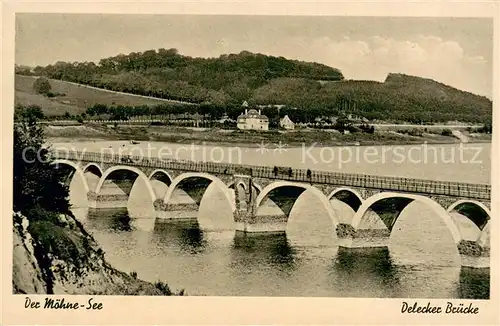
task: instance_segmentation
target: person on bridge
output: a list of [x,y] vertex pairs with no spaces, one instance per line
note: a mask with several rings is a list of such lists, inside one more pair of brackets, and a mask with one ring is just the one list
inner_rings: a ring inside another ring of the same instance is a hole
[[291,167],[288,169],[288,176],[291,177],[292,177],[293,171]]
[[307,178],[310,179],[312,174],[311,170],[309,169],[308,168],[306,174],[307,172]]
[[274,176],[277,176],[278,174],[278,170],[277,166],[274,166],[273,170]]

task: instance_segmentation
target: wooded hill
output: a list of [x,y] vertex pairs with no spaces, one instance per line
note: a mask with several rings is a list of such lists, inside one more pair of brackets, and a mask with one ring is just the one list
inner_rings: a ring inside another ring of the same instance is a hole
[[388,121],[431,122],[458,121],[484,123],[491,122],[492,104],[488,98],[459,90],[432,80],[399,74],[389,74],[385,82],[363,81],[345,81],[341,71],[325,65],[251,53],[246,51],[236,54],[222,55],[217,58],[195,58],[181,55],[174,49],[160,49],[105,58],[96,63],[90,62],[58,62],[52,65],[31,69],[16,66],[16,74],[35,75],[79,83],[107,89],[157,97],[199,103],[210,103],[224,111],[224,107],[236,107],[246,100],[252,105],[282,104],[312,116],[326,116],[351,113],[368,118]]

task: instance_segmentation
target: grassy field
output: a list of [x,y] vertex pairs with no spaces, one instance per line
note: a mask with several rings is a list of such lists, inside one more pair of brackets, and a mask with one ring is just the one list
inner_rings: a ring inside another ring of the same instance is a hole
[[53,93],[62,93],[66,95],[50,98],[35,93],[32,86],[36,77],[15,75],[15,105],[37,105],[41,107],[45,115],[62,115],[66,112],[73,115],[80,114],[86,111],[87,108],[99,103],[109,105],[126,105],[130,106],[147,105],[156,105],[164,103],[166,101],[141,97],[130,94],[117,93],[80,86],[63,81],[55,80],[50,80]]

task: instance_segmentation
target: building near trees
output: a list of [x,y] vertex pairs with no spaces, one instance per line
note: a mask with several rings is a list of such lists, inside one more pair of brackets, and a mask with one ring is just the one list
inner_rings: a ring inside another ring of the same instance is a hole
[[295,127],[295,123],[287,116],[289,115],[285,115],[281,120],[280,118],[280,122],[279,124],[281,128],[288,130],[293,130]]
[[258,111],[254,109],[248,109],[248,103],[245,101],[242,105],[245,109],[244,113],[240,114],[237,119],[237,128],[243,130],[265,130],[265,131],[269,130],[269,120],[267,116],[261,114],[260,108]]

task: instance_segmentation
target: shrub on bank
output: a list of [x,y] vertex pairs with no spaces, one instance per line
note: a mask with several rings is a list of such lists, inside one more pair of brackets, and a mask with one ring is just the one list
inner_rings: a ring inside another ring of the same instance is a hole
[[79,267],[85,264],[89,258],[86,254],[88,248],[88,243],[84,237],[78,237],[76,233],[72,232],[67,228],[57,225],[49,221],[38,220],[34,222],[30,223],[29,230],[30,233],[44,251],[51,254],[55,259],[59,259],[67,262]]
[[183,296],[185,295],[185,290],[183,289],[176,293],[172,292],[167,284],[161,281],[157,281],[156,283],[155,281],[155,286],[163,295],[170,296],[172,295]]
[[419,129],[413,128],[415,129],[398,129],[397,132],[401,134],[406,134],[410,136],[418,137],[422,137],[425,131],[425,130],[423,131]]
[[444,136],[452,136],[452,131],[449,129],[446,128],[442,130],[441,135]]

